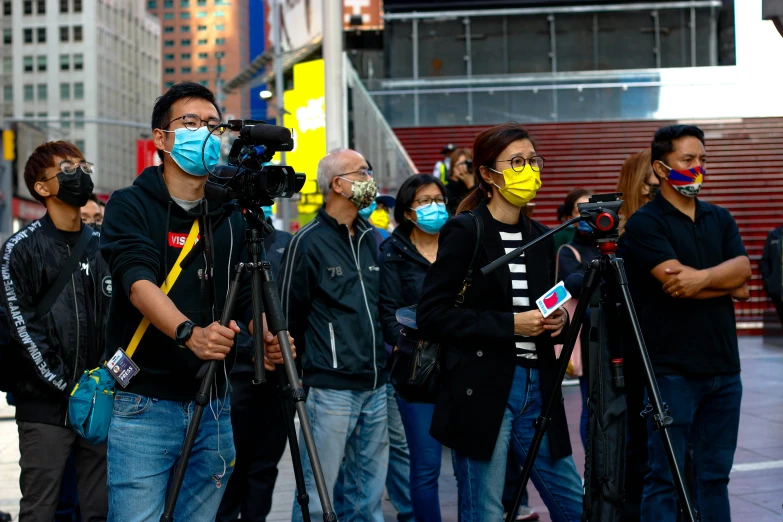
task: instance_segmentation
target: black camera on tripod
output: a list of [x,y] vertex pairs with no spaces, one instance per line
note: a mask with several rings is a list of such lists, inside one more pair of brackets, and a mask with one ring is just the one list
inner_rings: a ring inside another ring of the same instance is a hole
[[587,203],[579,203],[577,206],[581,218],[591,226],[596,241],[600,250],[602,244],[609,243],[616,243],[619,237],[619,211],[623,203],[621,199],[622,193],[594,194]]
[[292,131],[284,127],[269,125],[259,120],[230,120],[224,125],[227,129],[239,132],[239,136],[234,140],[229,155],[229,165],[217,167],[212,173],[205,189],[210,197],[223,201],[237,200],[241,207],[272,205],[274,198],[291,198],[303,188],[306,176],[295,172],[292,166],[266,165],[278,151],[294,151],[295,137]]

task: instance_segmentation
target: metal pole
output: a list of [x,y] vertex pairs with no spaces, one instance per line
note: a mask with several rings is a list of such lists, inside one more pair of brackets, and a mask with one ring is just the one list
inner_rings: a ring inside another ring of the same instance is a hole
[[216,93],[217,103],[221,113],[225,112],[224,111],[223,102],[223,91],[221,81],[221,60],[223,56],[223,52],[216,52],[217,63],[216,86]]
[[[553,73],[557,73],[557,62],[556,41],[555,14],[551,14],[547,16],[550,28],[550,50],[549,54],[551,62],[551,68]],[[557,90],[552,90],[552,111],[551,116],[553,120],[557,120],[558,116],[558,100],[557,98],[558,94]]]
[[0,149],[2,149],[2,154],[0,154],[0,193],[2,193],[3,199],[0,208],[0,242],[4,242],[12,234],[13,206],[13,198],[12,181],[14,173],[13,170],[13,162],[11,158],[15,158],[15,150],[5,150],[6,145],[10,148],[15,140],[15,131],[11,129],[0,129],[0,135],[4,132],[10,133],[7,138],[0,141]]
[[[418,81],[419,75],[419,36],[418,34],[419,20],[415,18],[412,23],[412,47],[413,79]],[[414,91],[414,126],[417,127],[420,125],[419,97],[418,87]]]
[[709,49],[710,66],[718,66],[718,47],[717,24],[716,10],[713,6],[710,10],[710,26]]
[[656,10],[651,13],[654,23],[654,50],[653,50],[655,58],[656,68],[661,68],[661,44],[660,29],[659,12]]
[[[471,78],[472,74],[472,58],[471,54],[472,50],[471,39],[471,33],[470,18],[466,17],[463,21],[465,29],[465,37],[466,41],[465,46],[465,50],[466,72],[467,78]],[[467,94],[467,121],[472,124],[473,121],[473,94],[471,90]]]
[[[282,127],[284,114],[284,77],[282,61],[282,47],[281,40],[282,36],[281,23],[282,16],[281,7],[282,0],[273,0],[273,33],[274,55],[275,83],[276,117],[276,123]],[[286,199],[279,201],[282,213],[283,230],[290,232],[291,218],[291,201]],[[286,165],[286,151],[279,152],[281,165]]]
[[323,53],[325,73],[326,142],[327,151],[345,147],[343,125],[344,120],[343,75],[343,47],[342,2],[337,0],[326,0],[323,6]]
[[695,8],[691,7],[690,10],[690,20],[689,25],[690,29],[691,43],[690,49],[691,53],[691,66],[696,67],[697,56],[696,49],[696,13]]
[[594,70],[599,70],[599,63],[600,59],[599,54],[599,26],[598,13],[593,13],[593,48],[594,66]]

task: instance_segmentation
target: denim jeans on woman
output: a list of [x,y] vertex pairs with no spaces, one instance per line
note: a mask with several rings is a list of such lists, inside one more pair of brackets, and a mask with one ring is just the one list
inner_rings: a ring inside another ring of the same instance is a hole
[[[693,469],[695,477],[692,500],[702,522],[730,521],[730,507],[727,487],[737,444],[742,390],[740,373],[702,378],[687,377],[680,375],[660,375],[657,379],[662,399],[668,407],[668,414],[674,419],[668,430],[680,470],[684,470],[685,455],[690,441],[693,449]],[[652,420],[648,414],[648,446],[650,471],[645,479],[641,511],[641,521],[672,522],[677,521],[677,495],[660,433],[654,428]]]
[[[534,434],[533,422],[540,415],[542,404],[538,370],[517,367],[497,441],[492,457],[489,461],[470,458],[457,453],[456,458],[461,522],[480,522],[501,520],[503,513],[502,495],[506,471],[508,450],[515,451],[519,460],[523,463]],[[531,479],[548,509],[553,522],[577,522],[581,519],[583,490],[581,481],[571,456],[555,460],[550,457],[548,437],[544,437],[531,474]]]
[[[389,440],[387,424],[387,391],[384,385],[375,390],[370,391],[309,388],[306,407],[330,500],[334,500],[335,486],[344,460],[341,522],[383,522],[382,498],[389,459]],[[299,443],[306,487],[309,498],[309,510],[312,520],[322,520],[323,512],[304,440],[300,432]],[[302,522],[302,516],[298,503],[294,499],[292,522]]]
[[[109,430],[107,454],[107,477],[109,501],[109,522],[157,522],[162,514],[173,473],[178,460],[188,424],[194,412],[195,403],[160,400],[118,390],[115,397],[113,413]],[[229,403],[213,399],[205,409],[188,464],[174,514],[174,520],[194,522],[213,522],[230,476],[235,455]],[[218,481],[215,476],[223,475]]]

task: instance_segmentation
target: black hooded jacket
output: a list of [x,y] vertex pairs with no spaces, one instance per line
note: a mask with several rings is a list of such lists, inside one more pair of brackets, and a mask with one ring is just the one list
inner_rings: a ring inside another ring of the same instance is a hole
[[104,347],[103,331],[112,290],[112,283],[108,266],[99,253],[100,233],[95,230],[77,268],[48,311],[40,318],[34,309],[54,283],[70,255],[71,246],[47,214],[13,235],[2,247],[2,306],[6,309],[10,324],[11,341],[3,352],[3,385],[12,392],[16,401],[16,419],[58,425],[66,425],[68,396],[84,370],[98,366]]
[[[109,264],[116,286],[110,307],[106,336],[106,357],[110,357],[119,347],[127,347],[143,316],[129,301],[131,287],[136,281],[147,280],[159,286],[173,267],[194,221],[206,213],[205,219],[212,230],[215,302],[212,313],[202,314],[202,287],[198,272],[205,267],[203,254],[182,271],[168,295],[180,311],[196,324],[203,327],[220,318],[225,304],[230,273],[238,262],[247,258],[244,240],[246,225],[239,213],[226,214],[224,205],[207,199],[190,211],[185,210],[172,200],[162,176],[162,166],[145,168],[131,187],[115,191],[107,205],[102,228],[101,251]],[[133,393],[166,400],[181,401],[193,400],[199,386],[198,371],[204,363],[189,349],[180,347],[175,340],[150,325],[143,337],[133,357],[140,370],[125,390]],[[233,314],[233,318],[247,322],[252,318],[250,285],[245,280]],[[230,371],[236,357],[235,349],[226,359],[226,372]],[[221,368],[217,377],[222,380],[224,373]],[[200,239],[205,232],[201,226]]]

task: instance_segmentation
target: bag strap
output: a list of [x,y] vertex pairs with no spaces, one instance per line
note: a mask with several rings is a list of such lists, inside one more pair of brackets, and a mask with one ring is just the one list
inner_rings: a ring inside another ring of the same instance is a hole
[[[199,234],[199,226],[198,219],[195,219],[182,250],[169,273],[160,288],[167,295],[182,272],[181,264],[196,243],[196,240]],[[145,316],[135,332],[126,350],[126,354],[129,358],[132,357],[148,327],[150,322]]]
[[87,225],[83,225],[79,239],[54,283],[36,307],[35,311],[38,318],[42,317],[52,306],[63,290],[68,281],[77,267],[93,235],[93,229]]
[[467,211],[475,221],[477,229],[477,235],[472,258],[467,274],[463,282],[462,288],[455,299],[458,306],[464,303],[464,295],[472,283],[474,270],[475,270],[479,254],[483,246],[484,230],[483,221],[480,216],[473,211]]
[[556,263],[555,278],[559,278],[559,267],[560,253],[565,246],[572,250],[575,257],[577,261],[581,264],[581,256],[576,248],[569,244],[561,245],[556,254]]

